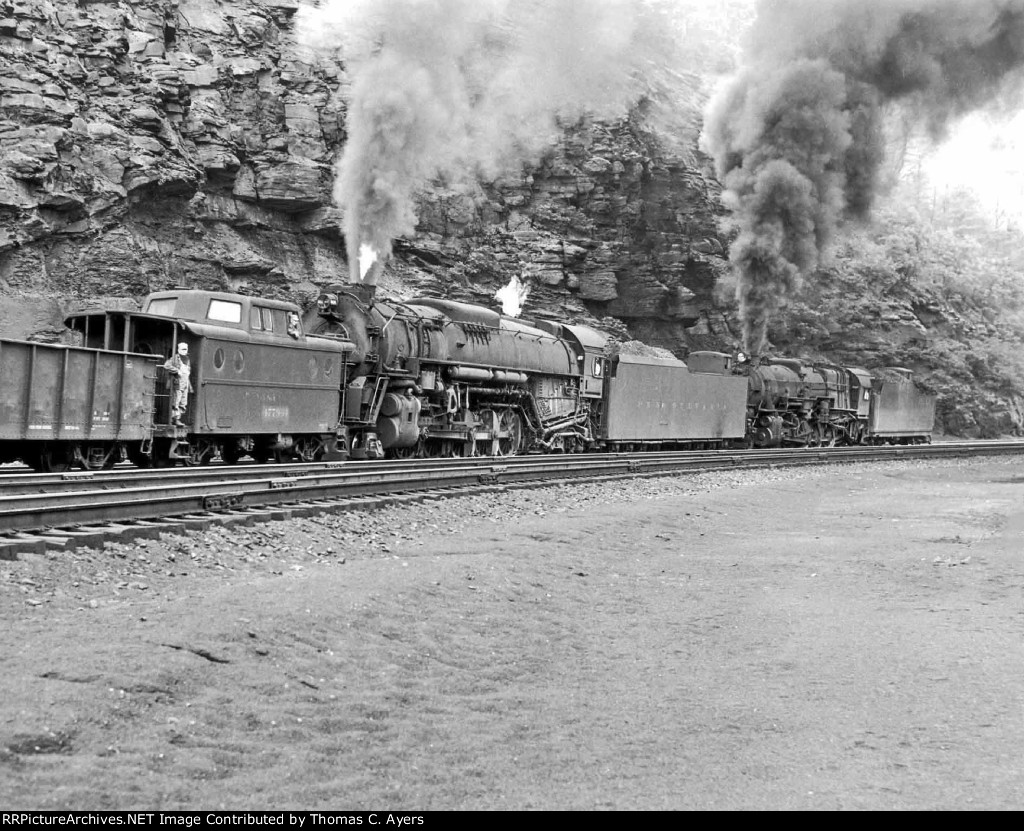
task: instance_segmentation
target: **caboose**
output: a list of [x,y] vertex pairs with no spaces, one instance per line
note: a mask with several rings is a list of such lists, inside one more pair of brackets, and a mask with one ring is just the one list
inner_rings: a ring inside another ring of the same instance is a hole
[[311,461],[327,455],[337,457],[335,432],[339,419],[339,390],[351,344],[342,340],[311,337],[303,333],[297,305],[289,303],[222,292],[174,289],[147,295],[141,312],[117,311],[85,312],[68,317],[66,325],[82,333],[85,347],[153,355],[165,360],[174,354],[179,341],[189,345],[193,391],[180,427],[172,423],[170,411],[170,378],[162,363],[157,365],[156,393],[152,409],[152,437],[145,443],[128,447],[130,459],[139,466],[164,466],[182,458],[188,464],[207,464],[218,451],[225,463],[234,464],[245,454],[258,462],[286,456]]

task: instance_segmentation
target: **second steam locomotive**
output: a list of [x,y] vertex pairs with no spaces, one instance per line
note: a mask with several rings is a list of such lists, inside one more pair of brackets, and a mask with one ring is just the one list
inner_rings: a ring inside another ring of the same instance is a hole
[[[229,464],[249,455],[252,460],[487,455],[496,456],[538,452],[662,448],[764,447],[930,442],[936,399],[918,391],[906,369],[876,371],[782,359],[747,360],[718,352],[695,352],[684,361],[620,351],[595,329],[548,320],[525,321],[478,306],[437,298],[399,302],[377,298],[374,286],[351,284],[327,288],[303,322],[294,304],[219,292],[183,290],[150,294],[141,312],[103,311],[72,315],[67,325],[81,333],[82,347],[0,341],[0,462],[18,459],[43,470],[108,467],[125,456],[140,466],[207,462],[218,455]],[[182,341],[190,345],[193,391],[180,426],[171,419],[168,384],[162,363]]]

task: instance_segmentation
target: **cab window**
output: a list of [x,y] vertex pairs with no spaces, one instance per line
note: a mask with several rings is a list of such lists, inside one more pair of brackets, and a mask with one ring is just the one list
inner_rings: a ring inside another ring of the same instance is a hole
[[266,331],[273,332],[275,329],[272,310],[267,308],[261,308],[263,328]]
[[159,298],[150,300],[147,307],[146,312],[154,315],[170,317],[174,315],[177,297],[169,297],[167,298]]
[[232,323],[241,323],[241,303],[214,299],[210,301],[207,318],[211,320]]
[[262,329],[260,309],[257,307],[252,307],[250,315],[250,327],[254,332]]

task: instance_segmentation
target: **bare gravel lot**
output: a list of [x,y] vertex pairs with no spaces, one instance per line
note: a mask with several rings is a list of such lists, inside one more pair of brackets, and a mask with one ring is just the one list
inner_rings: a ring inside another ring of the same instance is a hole
[[519,491],[208,532],[0,562],[0,809],[190,809],[1021,809],[1024,794],[1024,460],[1001,458],[966,462],[908,462],[713,474]]

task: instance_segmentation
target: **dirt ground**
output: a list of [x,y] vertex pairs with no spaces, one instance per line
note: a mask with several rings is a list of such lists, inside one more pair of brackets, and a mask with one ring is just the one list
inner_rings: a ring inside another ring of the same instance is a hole
[[691,476],[522,491],[262,525],[0,562],[0,807],[126,809],[1021,809],[1024,791],[1024,461],[1006,458],[966,462],[910,462]]

